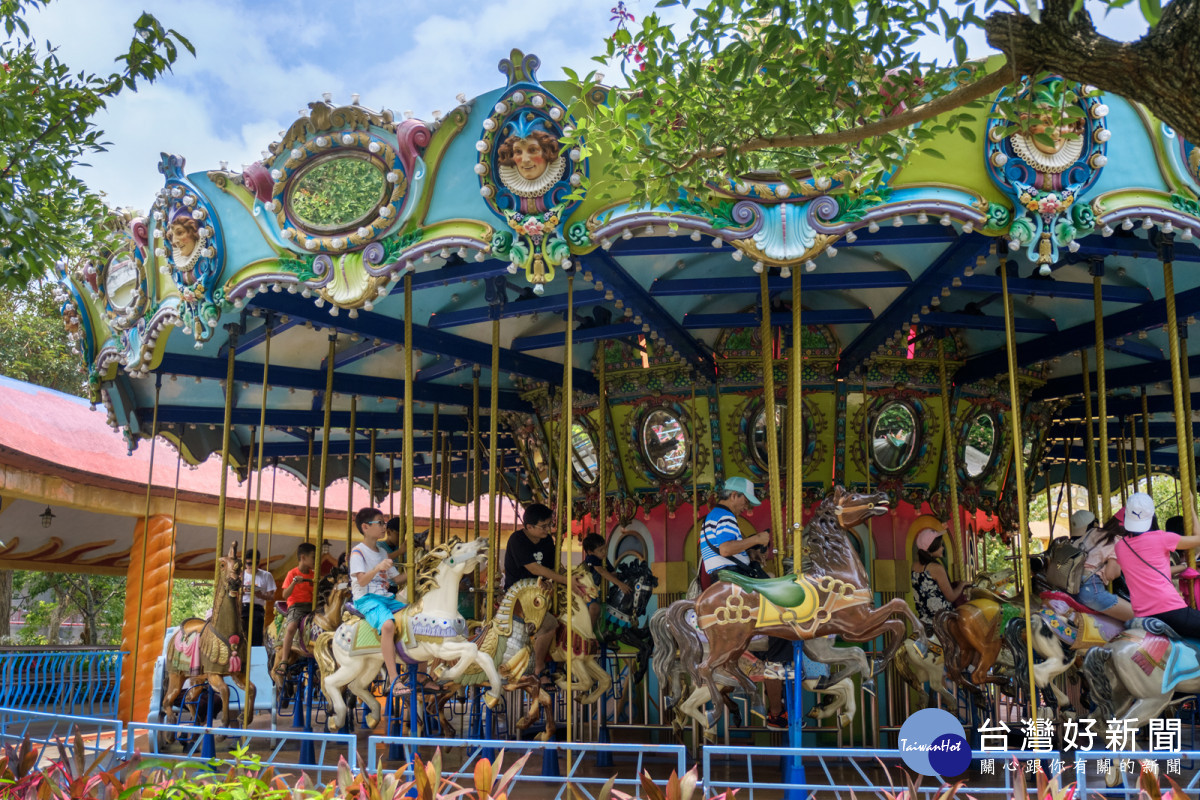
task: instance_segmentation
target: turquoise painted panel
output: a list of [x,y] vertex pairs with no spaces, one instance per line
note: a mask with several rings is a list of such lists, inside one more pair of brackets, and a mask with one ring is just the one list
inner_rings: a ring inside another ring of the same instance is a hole
[[468,218],[482,220],[494,225],[501,221],[489,208],[479,192],[479,178],[473,170],[479,156],[475,146],[483,130],[483,120],[490,115],[503,90],[499,89],[480,96],[475,100],[465,127],[450,144],[442,157],[437,173],[426,190],[435,192],[424,222],[428,225],[442,220]]
[[276,254],[264,239],[253,217],[237,199],[218,188],[204,172],[190,173],[188,177],[216,209],[227,246],[228,255],[222,280],[227,280],[243,265],[265,258],[275,258]]
[[1128,101],[1109,93],[1102,98],[1109,107],[1107,122],[1112,134],[1107,152],[1109,160],[1085,198],[1092,198],[1106,192],[1133,187],[1143,187],[1159,191],[1167,191],[1153,148],[1151,139],[1141,117]]

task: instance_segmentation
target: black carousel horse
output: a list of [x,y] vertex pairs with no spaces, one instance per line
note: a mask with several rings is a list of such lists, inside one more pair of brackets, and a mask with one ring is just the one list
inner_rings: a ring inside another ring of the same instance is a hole
[[601,646],[606,649],[615,651],[622,643],[635,649],[638,655],[633,678],[634,686],[644,679],[649,663],[653,642],[645,621],[646,610],[658,582],[650,567],[644,560],[631,558],[621,563],[615,570],[616,576],[632,590],[628,594],[615,586],[610,586],[606,605],[602,614],[598,634]]

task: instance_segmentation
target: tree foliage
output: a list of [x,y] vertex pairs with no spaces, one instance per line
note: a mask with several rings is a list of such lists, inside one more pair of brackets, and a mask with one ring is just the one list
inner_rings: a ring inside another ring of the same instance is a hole
[[53,294],[53,284],[48,280],[39,278],[24,287],[0,292],[0,373],[16,379],[80,396],[86,396],[87,387],[85,377],[79,373],[83,362],[69,340]]
[[106,76],[71,70],[48,43],[42,48],[31,37],[25,15],[30,10],[45,6],[50,0],[0,0],[0,19],[9,40],[0,46],[0,277],[0,286],[17,287],[46,272],[47,266],[77,250],[81,240],[107,241],[113,234],[103,226],[108,213],[102,200],[73,172],[89,154],[105,150],[104,135],[94,121],[108,101],[124,91],[136,91],[139,83],[150,83],[172,67],[182,47],[195,55],[190,42],[175,30],[164,28],[154,16],[144,12],[134,23],[128,50],[115,56],[117,70]]
[[213,586],[211,581],[201,580],[175,579],[172,586],[171,599],[170,624],[177,625],[187,618],[205,618],[206,613],[212,610],[213,603]]
[[[988,114],[992,95],[1008,84],[1034,82],[1054,71],[1065,77],[1032,115],[1016,93],[998,107],[1011,133],[1021,130],[1040,136],[1046,110],[1068,117],[1074,81],[1143,102],[1179,132],[1200,141],[1200,100],[1188,75],[1200,79],[1200,0],[1174,0],[1157,13],[1158,2],[1142,4],[1148,20],[1156,24],[1142,41],[1125,46],[1097,34],[1081,0],[1040,0],[1023,12],[1015,0],[956,0],[955,4],[925,0],[898,3],[882,0],[661,0],[659,6],[684,6],[692,12],[690,27],[672,26],[652,12],[637,24],[620,3],[616,9],[617,28],[597,61],[621,60],[627,87],[610,93],[610,102],[591,111],[579,100],[574,110],[579,127],[569,137],[590,155],[609,157],[603,177],[615,181],[639,203],[674,204],[683,196],[704,196],[713,180],[736,180],[765,171],[777,171],[794,186],[801,175],[845,181],[853,191],[873,186],[919,148],[936,157],[943,155],[927,145],[938,136],[959,135],[974,141],[976,131],[963,123]],[[1007,59],[989,71],[982,62],[967,62],[964,30],[981,28]],[[921,57],[915,47],[922,36],[939,36],[952,44],[957,63],[946,65]],[[574,76],[581,98],[592,98],[599,76]],[[1146,79],[1151,57],[1167,72],[1175,59],[1174,74]],[[1183,54],[1162,49],[1168,45],[1190,45]],[[1118,7],[1129,0],[1102,0],[1102,5]],[[1108,61],[1096,57],[1097,48],[1110,54]]]
[[22,644],[57,644],[62,639],[59,630],[62,623],[74,619],[82,623],[79,635],[63,644],[114,645],[119,644],[124,611],[126,583],[124,578],[83,574],[16,571],[13,580],[14,591],[21,596],[25,612],[25,625],[18,637]]

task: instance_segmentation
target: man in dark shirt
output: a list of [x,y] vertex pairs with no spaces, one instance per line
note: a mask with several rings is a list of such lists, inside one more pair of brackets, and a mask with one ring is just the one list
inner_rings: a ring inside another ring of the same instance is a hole
[[[535,503],[525,507],[522,529],[513,532],[509,539],[505,554],[505,589],[509,588],[517,581],[528,578],[543,578],[563,585],[567,584],[565,576],[559,573],[553,532],[555,524],[553,511],[543,504]],[[533,639],[533,668],[545,688],[552,688],[554,684],[545,671],[547,655],[553,643],[558,624],[557,618],[548,612]]]

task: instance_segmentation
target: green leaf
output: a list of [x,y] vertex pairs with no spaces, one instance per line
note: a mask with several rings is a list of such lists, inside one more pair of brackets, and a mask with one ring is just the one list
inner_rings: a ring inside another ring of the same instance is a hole
[[1143,15],[1151,27],[1156,26],[1162,17],[1162,9],[1160,0],[1139,0],[1139,5]]

